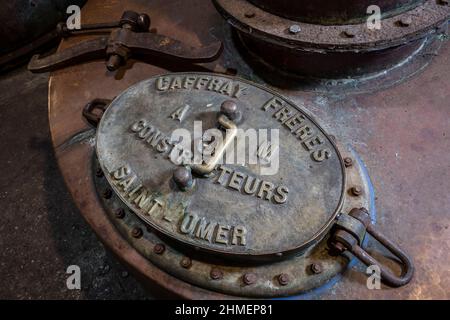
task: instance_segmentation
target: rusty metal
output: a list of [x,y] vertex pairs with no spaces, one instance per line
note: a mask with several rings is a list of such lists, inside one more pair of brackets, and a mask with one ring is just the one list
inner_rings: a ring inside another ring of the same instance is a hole
[[[446,167],[449,161],[447,132],[449,115],[448,102],[449,46],[444,46],[440,54],[431,51],[422,58],[436,57],[429,67],[404,85],[405,73],[399,74],[395,80],[390,76],[363,88],[364,94],[356,94],[352,86],[337,97],[334,92],[326,91],[314,82],[303,83],[297,87],[310,91],[280,90],[286,95],[312,112],[323,121],[333,134],[353,143],[371,171],[377,192],[378,222],[385,233],[405,247],[414,259],[417,271],[413,281],[407,286],[400,289],[367,290],[365,276],[353,269],[329,290],[316,291],[306,297],[317,297],[324,299],[448,299],[449,279],[441,266],[450,263],[448,252],[448,204],[445,200],[449,182]],[[105,245],[142,280],[153,294],[171,293],[187,299],[221,299],[231,297],[217,292],[224,283],[217,282],[217,290],[204,290],[193,281],[180,281],[181,276],[169,270],[169,263],[156,264],[151,258],[152,252],[144,249],[160,242],[153,232],[140,239],[145,245],[130,246],[130,229],[121,229],[120,221],[113,216],[109,218],[94,192],[93,149],[90,140],[80,140],[81,135],[88,136],[90,128],[79,114],[83,105],[97,96],[112,98],[131,85],[168,69],[137,62],[126,71],[120,81],[104,73],[104,64],[99,61],[73,67],[52,75],[49,97],[49,119],[55,150],[62,173],[80,211]],[[85,20],[95,22],[123,12],[125,5],[141,12],[161,12],[154,19],[161,32],[197,45],[209,39],[206,30],[211,30],[222,39],[228,37],[228,29],[209,3],[202,0],[186,2],[159,0],[150,2],[132,1],[114,4],[91,0],[83,14]],[[261,81],[239,54],[232,42],[227,41],[225,53],[219,61],[226,68],[234,68],[240,75]],[[262,278],[277,285],[277,275],[286,271],[295,281],[295,276],[288,271],[281,270]],[[351,173],[359,167],[356,154],[348,154],[354,161],[355,165],[346,169]],[[62,48],[75,44],[75,39],[62,43]],[[351,207],[364,207],[369,204],[353,203]],[[179,265],[181,257],[174,258],[171,264]],[[386,90],[386,81],[397,86]],[[192,268],[196,268],[201,259],[194,261]],[[377,247],[376,243],[369,242],[369,247]],[[412,63],[410,68],[421,69]],[[240,269],[237,283],[243,274]],[[301,266],[306,269],[311,262]],[[210,268],[205,274],[208,280]]]
[[143,232],[141,228],[137,227],[136,227],[134,228],[133,228],[131,233],[134,238],[140,238],[142,236]]
[[310,265],[310,269],[313,274],[319,274],[323,272],[323,269],[320,263],[314,263]]
[[361,222],[368,233],[382,245],[391,252],[394,256],[400,260],[402,268],[402,272],[401,276],[396,276],[388,269],[380,263],[372,256],[364,250],[361,246],[364,236],[355,236],[354,230],[351,228],[337,229],[331,239],[331,245],[338,250],[342,250],[342,246],[336,246],[336,243],[343,245],[343,251],[348,250],[367,266],[378,266],[381,272],[380,276],[382,281],[392,287],[399,287],[408,284],[412,279],[414,272],[414,267],[411,258],[398,246],[380,232],[376,227],[372,225],[370,217],[366,209],[364,208],[357,209],[355,208],[348,215]]
[[283,0],[274,1],[270,0],[248,0],[257,6],[271,13],[295,20],[309,23],[330,25],[343,24],[352,24],[365,22],[367,15],[367,9],[371,6],[375,5],[379,7],[384,18],[389,17],[405,12],[422,4],[425,0],[339,0],[335,1],[321,0],[299,0],[295,1]]
[[258,279],[256,274],[252,273],[247,273],[243,275],[243,281],[245,285],[253,285],[257,280]]
[[362,191],[360,187],[359,186],[355,186],[351,188],[351,191],[352,195],[356,196],[360,196],[362,193]]
[[116,208],[115,214],[116,218],[121,219],[123,219],[125,216],[125,210],[122,208],[118,208],[117,210]]
[[223,272],[221,270],[214,268],[210,270],[210,276],[212,280],[219,280],[223,278]]
[[103,198],[108,199],[110,199],[111,198],[113,193],[111,189],[110,188],[106,188],[103,192],[102,194]]
[[353,161],[352,159],[347,157],[347,158],[344,159],[344,165],[347,167],[351,167],[353,165]]
[[164,253],[165,249],[165,245],[160,243],[159,243],[154,246],[154,250],[153,250],[156,254],[160,254]]
[[97,127],[98,124],[103,114],[108,107],[111,102],[111,100],[107,99],[103,99],[97,98],[87,103],[83,110],[82,114],[86,121],[92,125],[92,126]]
[[[150,25],[150,18],[145,14],[139,14],[133,11],[125,11],[119,23],[111,23],[91,25],[86,25],[84,31],[91,32],[96,29],[100,30],[113,27],[117,25],[119,28],[113,29],[109,36],[104,36],[79,43],[71,47],[48,56],[42,57],[38,55],[33,56],[27,68],[32,72],[46,72],[69,66],[78,63],[103,58],[107,59],[106,66],[109,71],[114,71],[125,64],[127,60],[131,57],[142,59],[148,56],[155,58],[166,58],[175,59],[180,62],[189,63],[202,63],[214,61],[220,56],[223,48],[222,43],[218,41],[206,46],[195,48],[173,39],[169,37],[148,32]],[[64,27],[60,27],[62,34],[67,35],[71,34],[76,35],[76,32],[69,33],[65,31]]]
[[188,257],[183,257],[180,263],[180,264],[182,267],[187,269],[191,267],[192,265],[192,260]]
[[[262,63],[270,65],[289,73],[306,77],[333,79],[344,79],[350,77],[363,77],[370,74],[374,75],[403,64],[417,56],[435,41],[438,35],[446,32],[447,22],[450,12],[450,8],[433,0],[426,1],[422,4],[405,12],[381,20],[380,30],[370,30],[365,22],[351,25],[327,25],[296,22],[266,11],[245,0],[214,0],[216,7],[228,22],[237,32],[243,47],[253,57],[261,59],[261,63],[253,63],[256,67]],[[250,11],[255,13],[254,18],[246,18],[244,13]],[[413,16],[415,20],[406,27],[401,26],[409,21]],[[335,2],[326,1],[333,6]],[[291,31],[295,26],[295,32]]]
[[284,273],[281,274],[277,277],[278,281],[280,284],[280,285],[285,286],[289,284],[290,280],[290,278],[288,274]]

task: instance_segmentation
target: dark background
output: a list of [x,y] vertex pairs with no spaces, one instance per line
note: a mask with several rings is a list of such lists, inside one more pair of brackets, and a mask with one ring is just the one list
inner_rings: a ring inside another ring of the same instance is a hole
[[[135,279],[106,251],[77,210],[66,188],[55,159],[50,137],[47,108],[48,74],[32,74],[23,67],[0,75],[0,162],[1,166],[0,183],[0,204],[1,208],[0,237],[0,299],[145,299],[149,297]],[[68,265],[78,265],[81,270],[81,290],[68,290],[66,286],[67,270]]]

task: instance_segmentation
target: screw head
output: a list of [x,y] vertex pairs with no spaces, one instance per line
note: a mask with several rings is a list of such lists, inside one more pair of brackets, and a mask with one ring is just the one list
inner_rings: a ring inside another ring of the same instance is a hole
[[318,263],[314,263],[310,265],[310,269],[313,274],[318,274],[322,273],[323,270],[321,265]]
[[284,273],[283,273],[278,276],[278,281],[280,285],[284,286],[288,284],[290,280],[289,275]]
[[248,285],[252,285],[253,284],[257,281],[257,277],[256,274],[252,273],[246,273],[245,275],[244,273],[243,280],[244,284]]
[[412,17],[408,15],[403,17],[399,20],[399,22],[400,26],[405,27],[407,27],[411,25],[412,23]]
[[301,27],[298,25],[291,25],[289,28],[289,33],[294,34],[296,34],[300,32],[301,31]]
[[358,196],[362,195],[363,191],[362,191],[361,187],[357,186],[355,186],[351,188],[351,191],[352,195],[357,196]]
[[223,278],[223,272],[220,270],[216,268],[213,268],[210,273],[210,278],[213,280],[219,280]]
[[344,159],[344,163],[345,167],[351,167],[353,164],[353,160],[351,159],[353,158],[347,157]]
[[192,187],[193,183],[193,181],[192,174],[190,169],[183,166],[184,167],[179,167],[174,171],[173,175],[173,179],[179,188],[184,191]]
[[115,214],[116,218],[121,219],[123,219],[125,216],[125,210],[123,208],[119,208],[115,210]]
[[143,232],[141,228],[137,227],[136,227],[132,229],[131,235],[135,238],[140,238],[143,234]]
[[239,116],[239,108],[237,104],[232,100],[227,100],[223,102],[220,109],[221,113],[228,117],[228,118],[232,120],[236,120]]
[[105,189],[103,192],[102,196],[106,199],[110,199],[112,196],[112,190],[108,188],[109,189]]
[[159,254],[160,254],[164,253],[165,249],[165,245],[163,244],[156,244],[153,249],[154,253]]
[[180,260],[180,265],[184,268],[188,269],[189,268],[192,266],[192,260],[188,257],[183,257],[181,261]]

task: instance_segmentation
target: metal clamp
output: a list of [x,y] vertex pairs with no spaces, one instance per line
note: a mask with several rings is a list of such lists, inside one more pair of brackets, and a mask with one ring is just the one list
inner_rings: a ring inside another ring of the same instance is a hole
[[[368,211],[364,208],[356,209],[356,208],[351,211],[349,215],[342,215],[339,219],[336,226],[336,230],[332,236],[330,243],[332,247],[342,253],[348,250],[367,266],[374,265],[379,266],[381,273],[381,280],[386,284],[392,287],[398,287],[408,284],[412,278],[414,271],[414,267],[411,258],[400,248],[375,228],[371,221]],[[400,277],[393,274],[390,270],[383,266],[373,257],[362,248],[362,242],[367,232],[369,234],[386,248],[401,261],[402,269],[402,273]]]
[[108,70],[113,71],[124,65],[130,57],[141,58],[148,56],[159,58],[172,58],[182,62],[193,63],[204,63],[214,61],[221,55],[223,48],[222,42],[218,41],[203,47],[193,47],[163,35],[156,34],[149,32],[150,18],[147,14],[141,14],[131,11],[124,11],[120,22],[86,25],[79,31],[71,31],[63,26],[57,27],[62,37],[113,28],[110,34],[93,39],[81,42],[73,46],[46,57],[42,57],[38,55],[33,56],[27,68],[32,72],[37,73],[51,71],[74,64],[95,59],[105,58],[107,61],[106,66]]
[[[101,99],[97,98],[87,103],[83,110],[82,114],[87,121],[92,125],[95,127],[97,127],[100,121],[103,114],[106,110],[111,102],[111,100],[107,99]],[[101,113],[94,113],[95,109],[100,110]]]

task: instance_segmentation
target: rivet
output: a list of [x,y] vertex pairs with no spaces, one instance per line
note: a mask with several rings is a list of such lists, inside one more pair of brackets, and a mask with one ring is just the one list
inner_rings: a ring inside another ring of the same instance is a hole
[[143,233],[142,229],[138,227],[134,227],[132,230],[131,235],[135,238],[140,238],[143,234]]
[[247,18],[251,18],[255,17],[255,13],[253,12],[247,12],[243,15]]
[[291,25],[289,28],[289,32],[292,34],[296,34],[300,32],[301,31],[301,27],[298,25]]
[[125,210],[123,208],[119,208],[115,210],[115,214],[116,218],[121,219],[123,219],[125,216]]
[[155,252],[153,253],[160,254],[164,253],[165,249],[165,248],[164,244],[156,244],[154,247],[153,251]]
[[344,159],[344,163],[345,167],[351,167],[353,164],[353,160],[351,159],[353,158],[347,157]]
[[244,284],[248,285],[252,285],[253,284],[256,282],[257,278],[256,274],[252,273],[246,273],[245,275],[244,273],[243,280]]
[[180,260],[180,265],[184,268],[188,269],[189,268],[192,266],[192,260],[188,257],[183,257],[181,261]]
[[362,190],[359,186],[355,186],[351,188],[351,192],[353,194],[351,195],[358,196],[362,195],[363,191]]
[[107,190],[106,188],[103,192],[103,194],[102,194],[105,199],[110,199],[112,196],[112,190],[108,188]]
[[343,30],[343,35],[349,38],[354,38],[356,35],[355,31],[352,29],[348,29],[344,31]]
[[278,281],[280,284],[280,285],[284,286],[288,284],[290,280],[288,274],[283,273],[278,276]]
[[210,275],[211,279],[215,280],[219,280],[223,278],[223,272],[216,268],[213,268],[210,273]]
[[101,168],[98,168],[96,171],[96,176],[98,177],[102,177],[103,176],[103,172]]
[[314,263],[310,265],[310,269],[313,274],[318,274],[322,273],[323,270],[321,265],[318,263]]
[[401,26],[406,27],[410,26],[412,23],[412,17],[408,15],[403,17],[398,21]]

